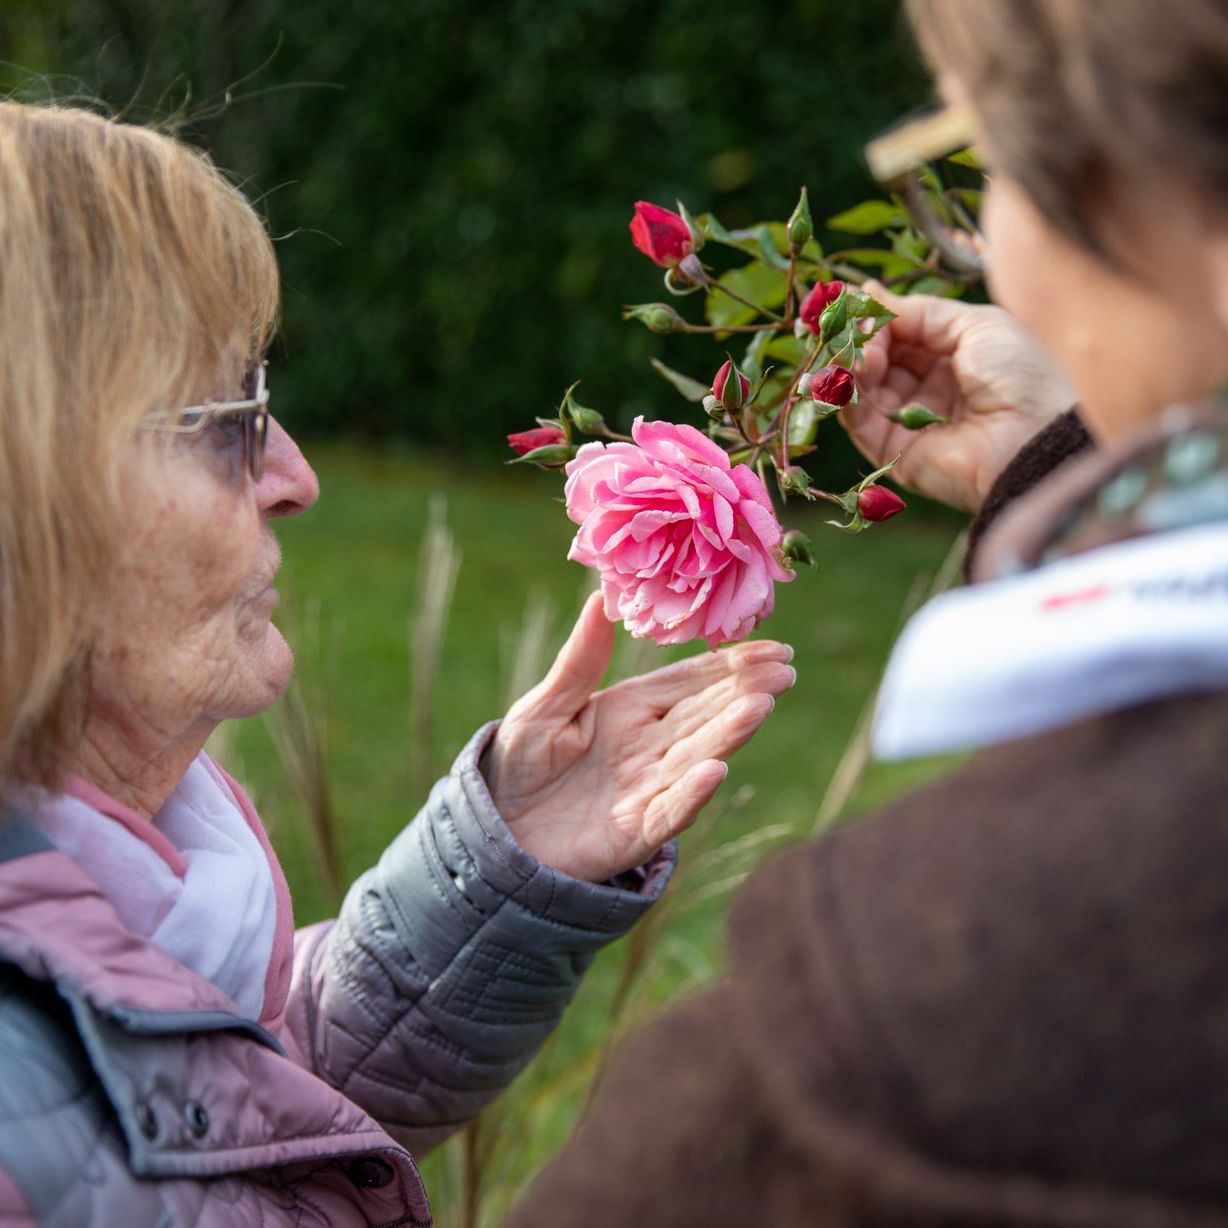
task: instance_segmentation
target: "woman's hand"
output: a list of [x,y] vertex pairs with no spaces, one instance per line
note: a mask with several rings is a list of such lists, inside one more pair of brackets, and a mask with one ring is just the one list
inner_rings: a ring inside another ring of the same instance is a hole
[[597,593],[586,604],[571,635],[545,679],[511,707],[482,765],[495,803],[521,847],[542,862],[577,878],[598,882],[645,862],[665,843],[689,825],[726,776],[725,759],[748,740],[771,712],[775,697],[793,684],[792,649],[772,641],[756,641],[687,659],[594,693],[608,665],[614,642],[614,627],[605,617]]
[[[968,304],[928,295],[899,296],[872,282],[864,288],[898,315],[864,349],[864,365],[857,371],[858,403],[842,412],[842,421],[856,445],[875,467],[901,456],[891,476],[905,486],[957,508],[976,513],[999,474],[1023,444],[1051,420],[1074,405],[1076,395],[1045,350],[1001,308]],[[948,419],[947,423],[912,432],[885,417],[915,401]]]

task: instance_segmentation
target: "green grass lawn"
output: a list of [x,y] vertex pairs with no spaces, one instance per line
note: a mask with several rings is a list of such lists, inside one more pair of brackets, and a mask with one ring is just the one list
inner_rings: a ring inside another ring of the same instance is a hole
[[[441,459],[331,445],[309,449],[324,492],[315,510],[277,529],[284,549],[283,622],[301,645],[298,670],[307,695],[326,720],[329,774],[345,880],[364,870],[415,812],[431,782],[415,778],[410,715],[410,618],[416,602],[419,553],[433,497],[442,497],[462,559],[443,647],[430,753],[442,770],[478,725],[501,713],[518,632],[531,605],[552,610],[551,649],[561,641],[586,589],[588,573],[564,559],[572,528],[560,505],[561,480],[524,468],[458,468]],[[921,507],[856,538],[823,527],[815,508],[790,508],[789,524],[810,531],[821,566],[778,588],[777,611],[764,631],[795,646],[799,679],[754,742],[735,757],[730,777],[698,830],[683,841],[694,872],[638,961],[627,1018],[636,1018],[674,994],[692,989],[720,971],[722,920],[729,892],[751,861],[783,839],[806,834],[888,652],[910,590],[938,568],[960,526],[958,519]],[[501,1128],[444,1149],[427,1161],[427,1179],[442,1227],[495,1222],[520,1183],[558,1145],[575,1119],[605,1035],[626,954],[625,943],[600,958],[554,1041],[499,1109]],[[263,720],[236,724],[220,750],[251,790],[287,869],[300,925],[330,914],[335,907],[306,829],[304,812]],[[934,772],[928,764],[869,768],[849,811],[864,809]],[[662,650],[632,642],[620,631],[620,668],[651,666],[695,650]],[[485,1193],[477,1214],[460,1211],[458,1185],[472,1184],[476,1155]]]

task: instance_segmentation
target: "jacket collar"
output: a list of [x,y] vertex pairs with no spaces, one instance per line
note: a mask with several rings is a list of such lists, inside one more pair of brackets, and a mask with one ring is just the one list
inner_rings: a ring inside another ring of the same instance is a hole
[[1140,537],[1228,520],[1228,400],[1215,400],[1189,406],[1175,405],[1165,412],[1157,427],[1114,449],[1096,450],[1074,457],[1004,513],[990,529],[974,561],[973,580],[993,580],[1036,569],[1048,563]]

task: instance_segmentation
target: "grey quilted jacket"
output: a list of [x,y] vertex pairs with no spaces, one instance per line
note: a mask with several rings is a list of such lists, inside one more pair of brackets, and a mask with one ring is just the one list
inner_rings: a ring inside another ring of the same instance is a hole
[[0,827],[0,1228],[34,1223],[64,1228],[193,1225],[427,1225],[431,1215],[410,1153],[422,1151],[468,1120],[508,1084],[554,1027],[597,949],[625,932],[661,892],[673,866],[673,849],[661,853],[631,888],[582,883],[539,864],[517,846],[496,811],[476,765],[495,726],[487,726],[470,742],[417,817],[350,891],[337,921],[300,930],[272,977],[281,984],[275,1018],[242,1019],[222,991],[124,927],[94,884],[29,822],[10,812]]

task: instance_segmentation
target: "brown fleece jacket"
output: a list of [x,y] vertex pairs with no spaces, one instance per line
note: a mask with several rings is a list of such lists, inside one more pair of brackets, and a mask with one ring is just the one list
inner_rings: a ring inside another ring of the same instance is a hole
[[799,846],[761,868],[739,898],[730,923],[731,970],[719,985],[662,1016],[622,1047],[588,1120],[508,1221],[509,1228],[713,1228],[726,1225],[834,1228],[904,1225],[1053,1228],[1228,1228],[1228,692],[1148,704],[982,752],[948,777],[816,843]]

